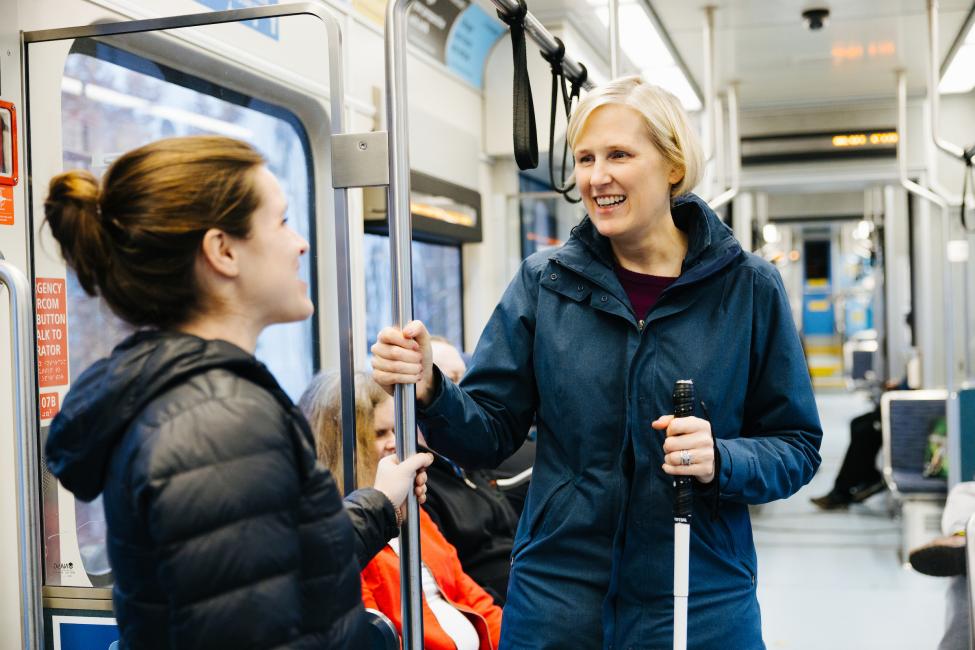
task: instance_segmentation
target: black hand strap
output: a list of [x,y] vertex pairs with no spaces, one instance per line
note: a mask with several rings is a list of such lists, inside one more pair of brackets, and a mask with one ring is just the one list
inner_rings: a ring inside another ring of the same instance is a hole
[[567,175],[568,143],[566,138],[563,147],[560,180],[556,182],[554,170],[554,136],[560,88],[562,99],[562,108],[567,120],[571,113],[573,100],[578,99],[582,84],[587,73],[583,65],[583,75],[581,80],[573,80],[571,93],[566,87],[566,77],[562,67],[565,51],[564,43],[559,38],[555,37],[557,48],[552,54],[542,53],[543,58],[551,65],[552,83],[548,156],[549,160],[549,172],[550,184],[553,190],[561,194],[571,203],[578,203],[581,199],[571,197],[567,194],[576,187],[574,182],[567,182]]
[[527,66],[524,20],[528,10],[524,0],[518,0],[518,10],[510,15],[498,11],[499,18],[509,26],[513,51],[514,74],[513,91],[513,138],[515,159],[521,171],[538,167],[538,145],[533,102]]
[[966,214],[967,210],[967,203],[966,199],[969,191],[969,185],[973,185],[972,190],[975,194],[975,180],[973,168],[973,157],[975,157],[975,145],[964,152],[963,157],[966,166],[964,172],[964,178],[961,198],[960,215],[962,225],[967,233],[975,232],[975,229],[969,227]]

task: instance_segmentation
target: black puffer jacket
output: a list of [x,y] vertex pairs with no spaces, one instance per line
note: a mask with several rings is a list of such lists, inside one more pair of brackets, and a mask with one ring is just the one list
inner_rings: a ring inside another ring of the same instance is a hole
[[46,448],[48,466],[66,488],[85,501],[103,492],[108,530],[108,551],[115,578],[114,603],[124,648],[235,648],[360,648],[364,629],[359,572],[397,531],[392,504],[376,489],[359,490],[342,502],[332,476],[316,460],[312,433],[303,417],[260,362],[232,344],[173,333],[141,332],[121,343],[109,358],[97,362],[76,380],[51,428]]

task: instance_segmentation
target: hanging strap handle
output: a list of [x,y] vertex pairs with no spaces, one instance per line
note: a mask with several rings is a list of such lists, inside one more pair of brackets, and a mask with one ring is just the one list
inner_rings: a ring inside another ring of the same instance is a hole
[[[577,104],[580,98],[581,90],[587,79],[588,73],[587,69],[584,64],[578,61],[578,65],[581,69],[581,75],[576,79],[572,79],[570,92],[566,97],[565,78],[564,72],[562,76],[562,92],[565,99],[565,110],[567,122],[571,115],[573,103]],[[562,159],[562,181],[565,185],[566,175],[566,164],[569,151],[568,140],[566,136],[564,143]],[[576,204],[581,202],[581,196],[577,198],[569,196],[569,192],[576,187],[574,181],[565,186],[565,191],[561,193],[567,201],[571,203]]]
[[566,138],[563,145],[560,176],[560,180],[556,182],[554,167],[554,136],[560,88],[561,87],[562,105],[567,121],[570,117],[573,101],[578,99],[581,88],[587,75],[587,70],[581,65],[583,72],[579,80],[572,80],[572,90],[567,89],[566,76],[562,68],[565,51],[564,43],[558,37],[554,37],[557,46],[555,51],[550,54],[541,53],[542,57],[550,64],[552,76],[552,83],[548,155],[549,161],[549,174],[550,184],[553,190],[563,195],[565,199],[571,203],[578,203],[581,199],[570,197],[568,193],[575,188],[575,182],[567,182],[568,143]]
[[518,9],[510,15],[499,10],[497,15],[509,28],[512,43],[514,70],[513,93],[513,138],[515,159],[521,171],[538,167],[538,150],[536,126],[530,81],[528,76],[524,19],[528,12],[527,6],[524,0],[518,0]]
[[556,182],[554,168],[554,136],[560,85],[562,90],[563,104],[563,109],[568,116],[569,107],[567,103],[568,95],[566,91],[564,74],[562,70],[562,63],[565,53],[564,43],[558,37],[554,37],[557,47],[555,51],[550,54],[541,51],[542,57],[550,64],[552,76],[550,120],[548,156],[550,184],[553,190],[563,195],[572,188],[574,184],[565,185],[565,151],[564,149],[560,182]]
[[973,158],[975,158],[975,145],[964,152],[963,157],[965,166],[960,211],[960,217],[963,228],[968,233],[973,233],[975,230],[968,225],[966,213],[968,208],[966,199],[969,192],[969,186],[972,185],[972,192],[975,193],[975,177],[973,177]]

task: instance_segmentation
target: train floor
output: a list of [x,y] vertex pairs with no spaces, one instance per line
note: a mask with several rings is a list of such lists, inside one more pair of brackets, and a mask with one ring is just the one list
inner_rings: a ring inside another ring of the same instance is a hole
[[764,639],[769,650],[908,650],[935,649],[944,629],[945,595],[949,579],[927,577],[902,566],[898,556],[900,544],[900,521],[889,516],[889,496],[880,494],[846,511],[821,512],[808,499],[828,492],[839,468],[849,439],[849,420],[871,409],[867,398],[846,393],[825,393],[816,395],[824,430],[822,467],[812,481],[791,498],[754,509],[753,525],[759,560],[759,598],[762,609]]

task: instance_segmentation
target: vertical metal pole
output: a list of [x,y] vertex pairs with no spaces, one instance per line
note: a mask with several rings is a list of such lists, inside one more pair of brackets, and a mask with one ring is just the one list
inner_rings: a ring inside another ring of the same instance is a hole
[[[943,151],[955,158],[961,158],[965,155],[963,148],[941,138],[938,133],[938,121],[940,106],[940,100],[938,88],[939,76],[939,51],[938,0],[927,0],[927,12],[929,32],[929,48],[927,78],[927,92],[930,109],[930,135],[936,146]],[[935,178],[935,170],[931,169],[931,177]]]
[[[354,365],[354,338],[352,322],[352,303],[349,216],[347,188],[334,188],[334,227],[335,231],[337,298],[339,338],[339,367],[341,386],[341,400],[343,467],[343,490],[346,495],[357,489],[356,476],[356,439]],[[333,135],[343,134],[344,130],[344,80],[341,31],[335,19],[330,16],[322,19],[328,32],[331,129]]]
[[[393,297],[393,317],[402,328],[413,319],[412,284],[410,181],[407,105],[408,99],[406,69],[407,45],[407,13],[412,0],[390,0],[387,6],[385,32],[387,126],[389,139],[389,168],[388,211]],[[423,626],[421,602],[419,516],[419,505],[412,490],[407,499],[407,517],[400,536],[401,599],[402,605],[402,636],[404,650],[421,650],[423,646]],[[417,449],[415,414],[415,385],[396,385],[395,392],[395,431],[397,452],[400,459],[414,455]]]
[[[620,50],[619,27],[619,0],[609,0],[609,38],[610,60],[610,78],[615,79],[620,76]],[[640,62],[633,62],[639,65]]]
[[38,650],[42,647],[43,615],[40,593],[42,578],[40,559],[42,551],[40,536],[38,431],[35,397],[34,362],[33,351],[34,347],[29,284],[27,278],[15,267],[4,261],[0,253],[0,283],[7,288],[11,325],[11,368],[14,390],[16,433],[18,513],[19,550],[22,635],[23,647],[28,650]]
[[703,92],[704,96],[704,118],[702,122],[702,140],[706,161],[711,161],[715,154],[715,127],[714,102],[716,93],[715,89],[714,72],[715,63],[714,58],[714,6],[704,7],[705,19],[703,30],[704,57],[704,72],[703,76],[704,86]]

